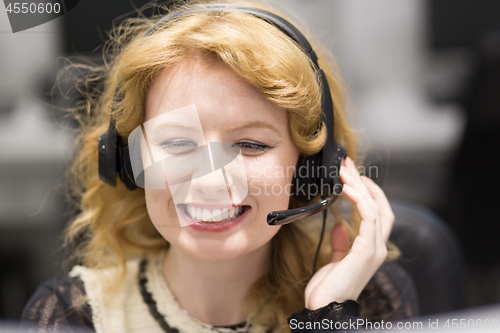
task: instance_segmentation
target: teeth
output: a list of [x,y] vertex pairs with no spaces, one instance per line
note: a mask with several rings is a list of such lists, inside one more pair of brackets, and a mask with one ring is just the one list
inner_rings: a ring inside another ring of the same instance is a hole
[[202,219],[205,221],[212,221],[212,219],[211,212],[207,209],[203,209],[203,214]]
[[242,206],[236,207],[229,209],[215,209],[212,211],[206,208],[196,208],[192,206],[186,205],[184,210],[187,215],[192,219],[206,222],[211,222],[228,221],[233,219],[239,216],[243,213],[244,209]]
[[212,221],[217,222],[222,220],[221,215],[221,211],[219,209],[215,209],[212,213]]

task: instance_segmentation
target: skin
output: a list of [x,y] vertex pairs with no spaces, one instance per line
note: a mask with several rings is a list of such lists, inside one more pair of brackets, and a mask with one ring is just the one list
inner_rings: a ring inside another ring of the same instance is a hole
[[[163,266],[165,279],[179,303],[191,316],[211,325],[231,325],[245,321],[250,311],[244,305],[244,298],[251,285],[265,273],[270,250],[270,241],[280,228],[267,226],[266,217],[270,211],[288,208],[289,196],[283,191],[281,195],[270,194],[265,188],[273,185],[284,188],[291,183],[293,174],[278,175],[264,170],[284,170],[296,164],[299,154],[290,136],[286,112],[276,107],[260,95],[258,91],[225,66],[193,56],[162,72],[153,81],[147,97],[145,117],[146,121],[172,110],[195,104],[207,141],[233,142],[240,145],[246,167],[249,186],[249,193],[242,203],[251,207],[248,216],[234,228],[220,233],[206,233],[179,226],[177,214],[170,190],[146,190],[146,204],[152,222],[162,235],[171,245]],[[389,205],[381,189],[370,180],[360,177],[352,161],[348,159],[339,174],[345,185],[345,195],[357,204],[362,220],[360,233],[350,248],[347,231],[340,225],[333,228],[331,238],[333,251],[330,263],[316,273],[306,288],[306,306],[311,309],[319,308],[331,302],[357,298],[368,281],[386,257],[386,242],[394,219]],[[219,193],[211,182],[207,181],[199,189],[208,200]],[[256,142],[270,147],[265,149],[248,148],[247,142]]]
[[356,204],[361,217],[361,222],[359,234],[355,239],[351,248],[347,231],[340,223],[333,228],[330,236],[332,249],[330,263],[321,268],[311,279],[305,290],[306,306],[311,309],[316,309],[326,305],[333,301],[342,302],[349,299],[356,300],[370,279],[386,258],[387,254],[386,246],[394,221],[394,215],[386,196],[380,187],[368,177],[360,176],[353,160],[347,157],[340,169],[340,177],[344,185],[343,192],[348,198]]

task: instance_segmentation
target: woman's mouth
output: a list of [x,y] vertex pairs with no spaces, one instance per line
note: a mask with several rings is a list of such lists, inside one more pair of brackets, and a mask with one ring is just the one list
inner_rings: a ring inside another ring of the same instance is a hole
[[245,210],[251,207],[247,206],[240,206],[229,208],[224,208],[196,207],[191,205],[185,204],[181,204],[182,208],[187,216],[191,219],[196,221],[207,222],[225,222],[233,220],[244,214]]
[[227,207],[187,204],[181,204],[177,206],[180,213],[185,224],[182,226],[187,226],[196,231],[196,232],[207,233],[219,233],[227,231],[234,228],[247,220],[251,210],[250,206]]

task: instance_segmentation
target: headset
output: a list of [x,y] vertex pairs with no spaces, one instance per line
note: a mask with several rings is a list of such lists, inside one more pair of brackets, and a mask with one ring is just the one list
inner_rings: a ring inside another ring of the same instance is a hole
[[[160,29],[163,24],[183,15],[204,11],[217,12],[236,10],[251,14],[276,27],[297,43],[305,51],[312,63],[320,83],[322,92],[321,98],[323,121],[326,126],[327,134],[326,142],[322,150],[315,154],[307,156],[301,156],[298,161],[292,183],[292,191],[298,200],[304,202],[309,202],[318,194],[322,197],[318,202],[299,208],[270,212],[267,217],[267,224],[272,225],[283,225],[315,214],[324,211],[324,220],[326,220],[326,208],[333,204],[342,191],[342,184],[338,175],[343,160],[347,155],[347,151],[334,140],[334,116],[333,103],[327,79],[323,71],[318,64],[318,59],[309,42],[297,28],[283,18],[264,10],[252,7],[228,4],[204,4],[173,11],[159,20],[146,32],[145,37],[150,35]],[[109,128],[99,136],[99,176],[101,180],[116,187],[117,172],[122,181],[130,191],[138,188],[134,181],[128,146],[125,140],[117,134],[115,122],[111,116]],[[311,168],[317,167],[317,172],[306,172],[305,176],[298,172],[302,168]],[[114,101],[120,101],[118,85],[115,90]],[[317,193],[313,194],[309,191],[302,191],[308,189],[315,188]],[[333,176],[329,171],[334,171]]]

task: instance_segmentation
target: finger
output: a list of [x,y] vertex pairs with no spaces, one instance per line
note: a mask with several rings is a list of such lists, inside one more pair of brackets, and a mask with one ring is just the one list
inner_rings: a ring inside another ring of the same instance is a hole
[[355,203],[358,209],[361,219],[359,234],[354,241],[351,249],[351,253],[360,258],[365,258],[368,254],[373,253],[376,245],[377,237],[377,227],[376,222],[378,215],[373,210],[364,197],[351,187],[348,185],[344,185],[344,194]]
[[376,224],[372,221],[366,221],[362,220],[360,224],[359,233],[355,239],[351,248],[350,253],[362,261],[359,263],[363,265],[374,255],[376,247],[377,242],[376,237],[377,234],[376,229]]
[[337,223],[333,228],[331,232],[331,241],[332,253],[330,258],[330,262],[337,262],[342,260],[349,252],[351,243],[350,245],[349,235],[347,230],[345,226],[341,223]]
[[351,174],[353,177],[356,184],[355,187],[361,194],[365,196],[368,201],[373,208],[378,211],[378,208],[376,203],[370,193],[365,184],[362,180],[358,170],[353,160],[349,158],[347,162],[348,162],[349,167]]
[[382,221],[380,217],[378,217],[375,224],[376,224],[376,238],[375,245],[379,250],[383,245],[385,248],[385,243],[386,243],[382,235],[382,225],[383,225]]
[[371,179],[365,176],[361,176],[361,179],[364,183],[366,187],[375,201],[379,207],[381,216],[388,216],[392,217],[393,213],[388,200],[383,190]]
[[389,202],[384,192],[374,181],[367,177],[363,176],[362,179],[370,193],[372,197],[373,197],[379,208],[380,215],[382,224],[382,235],[386,243],[393,227],[394,221],[394,214],[392,210]]
[[381,218],[379,218],[376,223],[377,225],[376,230],[377,228],[375,246],[375,251],[374,262],[378,264],[376,265],[382,264],[385,260],[387,256],[387,249],[386,242],[387,242],[383,235],[383,232],[382,227],[383,223]]
[[358,191],[348,184],[344,184],[343,191],[346,196],[357,206],[361,219],[367,221],[374,223],[379,213],[375,211],[373,207],[363,195],[358,192]]
[[361,187],[365,187],[363,191],[369,194],[367,189],[365,185],[358,183],[347,169],[348,168],[341,167],[340,172],[341,180],[344,185],[344,191],[347,196],[351,199],[349,189],[353,189],[366,201],[365,204],[372,208],[370,209],[375,212],[378,211],[378,207],[376,207],[376,203],[374,202],[373,198],[369,198],[360,191]]
[[341,176],[343,176],[342,180],[353,187],[366,198],[367,202],[371,205],[373,209],[377,211],[378,209],[376,202],[373,199],[370,193],[365,184],[362,180],[360,175],[352,159],[348,157],[346,159],[346,167],[344,168],[341,167],[341,172],[342,172]]

